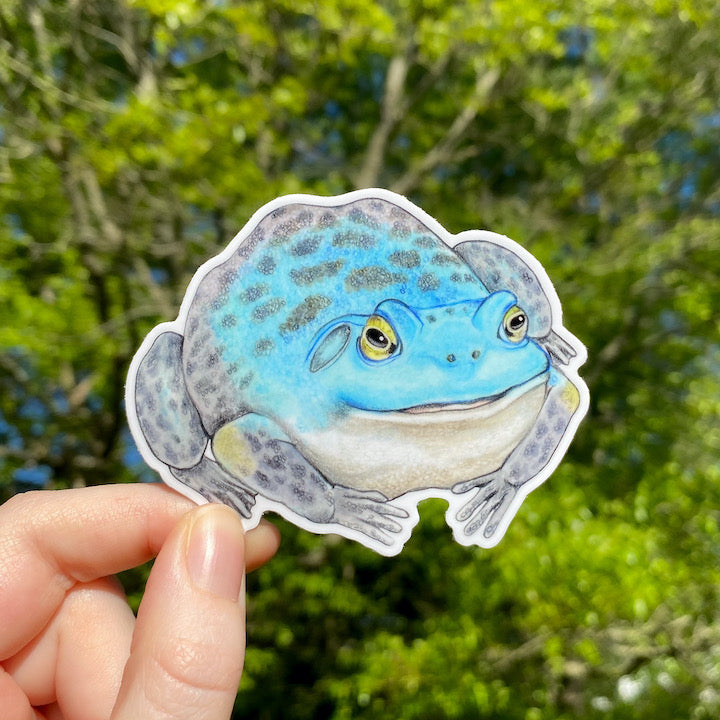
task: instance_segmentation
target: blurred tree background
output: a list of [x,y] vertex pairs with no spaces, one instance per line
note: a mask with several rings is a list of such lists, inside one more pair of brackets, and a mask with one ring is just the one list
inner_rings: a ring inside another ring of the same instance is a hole
[[[39,486],[52,488],[152,478],[128,438],[122,399],[128,361],[152,325],[175,317],[187,282],[200,263],[217,253],[260,205],[283,193],[335,194],[373,184],[406,194],[453,232],[479,227],[510,235],[544,263],[564,303],[566,325],[587,344],[591,410],[560,469],[530,496],[498,548],[474,551],[453,543],[438,500],[421,505],[422,521],[402,555],[386,560],[354,543],[282,527],[285,542],[276,560],[250,578],[249,650],[235,716],[264,720],[496,718],[506,720],[716,718],[720,713],[720,339],[720,19],[715,0],[264,0],[242,2],[184,0],[1,0],[0,5],[0,496]],[[124,578],[136,603],[146,568]]]

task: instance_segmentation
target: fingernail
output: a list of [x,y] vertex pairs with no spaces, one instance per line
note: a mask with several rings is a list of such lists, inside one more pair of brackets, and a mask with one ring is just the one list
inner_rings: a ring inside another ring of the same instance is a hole
[[244,538],[241,524],[229,509],[206,506],[198,510],[189,531],[186,554],[187,569],[192,582],[200,589],[226,599],[237,602],[243,583],[245,570],[244,561]]

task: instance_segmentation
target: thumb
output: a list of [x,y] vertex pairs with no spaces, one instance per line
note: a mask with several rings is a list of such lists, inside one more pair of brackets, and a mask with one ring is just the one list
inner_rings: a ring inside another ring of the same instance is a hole
[[244,536],[239,516],[228,508],[218,505],[204,505],[186,514],[171,533],[155,561],[138,614],[130,655],[112,717],[116,720],[155,719],[229,720],[243,667],[245,647],[245,599],[244,595],[245,553]]

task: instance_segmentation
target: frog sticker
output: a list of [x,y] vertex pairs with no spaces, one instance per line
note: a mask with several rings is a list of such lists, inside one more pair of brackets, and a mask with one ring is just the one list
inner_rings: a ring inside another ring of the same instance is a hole
[[236,508],[249,530],[266,511],[274,511],[309,531],[341,534],[388,556],[399,553],[418,521],[417,502],[432,496],[447,500],[446,519],[458,543],[491,547],[499,541],[525,497],[551,474],[561,459],[588,405],[588,391],[576,372],[587,356],[583,345],[562,326],[560,304],[552,284],[536,259],[511,239],[483,230],[453,235],[407,199],[385,190],[365,190],[334,197],[295,195],[277,199],[259,210],[223,252],[203,265],[191,280],[176,320],[158,325],[147,337],[131,363],[126,401],[131,431],[145,460],[168,484],[198,502],[219,501]]

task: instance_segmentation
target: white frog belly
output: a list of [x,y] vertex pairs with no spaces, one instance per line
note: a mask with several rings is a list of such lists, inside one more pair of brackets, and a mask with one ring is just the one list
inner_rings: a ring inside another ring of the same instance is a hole
[[377,490],[391,499],[410,491],[428,488],[450,488],[458,482],[475,478],[497,470],[532,428],[545,400],[547,377],[544,375],[491,401],[443,406],[427,406],[404,411],[381,412],[353,410],[345,417],[338,419],[331,428],[307,434],[297,439],[298,447],[305,457],[335,484],[362,490]]

